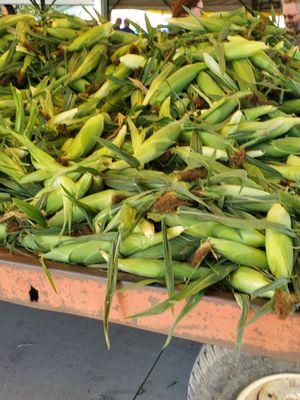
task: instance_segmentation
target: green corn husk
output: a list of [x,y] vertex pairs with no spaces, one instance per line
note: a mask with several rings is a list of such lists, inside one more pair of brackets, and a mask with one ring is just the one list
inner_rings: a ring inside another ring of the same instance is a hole
[[218,85],[211,77],[208,73],[204,71],[200,71],[200,72],[197,77],[197,83],[200,89],[204,94],[210,98],[215,99],[225,96],[225,94],[221,88]]
[[[271,283],[271,282],[263,273],[252,268],[246,267],[240,267],[231,273],[228,279],[229,282],[232,287],[237,290],[251,295],[254,291],[263,287]],[[262,297],[271,298],[274,296],[274,291],[269,291],[264,293]]]
[[109,251],[111,244],[109,241],[91,240],[87,239],[87,241],[81,243],[76,240],[72,240],[53,248],[47,253],[43,254],[43,258],[54,261],[59,262],[75,264],[88,265],[96,264],[104,262],[104,259],[101,255],[101,251]]
[[263,247],[265,243],[265,236],[257,230],[251,229],[235,229],[219,223],[213,222],[200,222],[193,219],[183,215],[172,213],[168,213],[170,214],[166,214],[165,219],[166,223],[170,226],[181,226],[185,227],[185,233],[191,236],[199,238],[205,238],[214,237],[234,241],[255,247]]
[[[121,243],[120,249],[120,253],[125,257],[129,257],[138,252],[140,252],[148,248],[157,244],[161,244],[163,241],[162,231],[149,237],[137,233],[133,233],[126,237]],[[178,226],[177,227],[169,228],[167,233],[168,241],[180,235],[184,231],[184,227]]]
[[250,58],[251,62],[257,67],[275,76],[279,76],[280,74],[276,64],[273,61],[264,51],[262,51],[257,53]]
[[70,77],[71,81],[75,81],[85,76],[90,72],[97,67],[101,59],[106,53],[107,49],[106,45],[102,44],[98,44],[93,47],[89,52],[83,61],[80,65],[75,71],[71,73]]
[[[167,125],[159,130],[155,132],[147,139],[143,143],[137,150],[133,155],[140,163],[145,164],[159,157],[177,140],[180,135],[182,128],[182,121],[176,121]],[[121,160],[116,162],[112,164],[111,169],[122,169],[128,167],[128,165],[125,161]]]
[[269,193],[265,191],[255,188],[243,186],[243,187],[236,185],[224,184],[222,184],[218,186],[213,185],[209,187],[209,191],[213,192],[227,196],[236,196],[254,198],[262,198],[269,195]]
[[175,67],[175,65],[171,63],[168,63],[162,70],[158,76],[152,81],[148,91],[143,101],[143,105],[146,105],[151,102],[152,105],[152,99],[156,96],[158,91],[160,91],[161,86],[164,82],[167,77],[174,71]]
[[[98,101],[102,100],[114,92],[121,87],[121,85],[111,80],[106,80],[106,81],[91,97],[91,98],[96,99],[98,99]],[[112,74],[112,77],[119,79],[124,79],[131,74],[131,69],[122,64],[122,62]]]
[[52,27],[55,28],[74,29],[78,30],[79,29],[83,29],[83,30],[87,28],[86,22],[79,18],[73,16],[67,15],[69,16],[64,15],[64,17],[56,18],[55,17],[52,21]]
[[3,16],[1,18],[1,30],[8,27],[15,26],[20,22],[25,22],[26,24],[33,25],[35,24],[35,19],[32,15],[28,14],[15,14],[11,15]]
[[[117,203],[128,196],[127,192],[117,190],[109,189],[101,192],[92,194],[81,199],[80,202],[96,213],[109,207]],[[64,222],[64,217],[63,210],[57,212],[54,216],[49,219],[49,226],[62,226]],[[72,212],[72,222],[79,222],[85,219],[86,216],[85,211],[76,206],[74,206]]]
[[184,66],[172,74],[172,75],[165,79],[160,88],[157,96],[150,100],[150,104],[158,103],[162,103],[167,97],[176,93],[177,95],[193,81],[197,76],[200,71],[206,69],[206,65],[203,63],[197,63]]
[[[169,243],[172,255],[172,259],[176,261],[184,261],[188,259],[196,250],[199,246],[199,240],[183,234],[170,240]],[[157,244],[139,252],[134,253],[130,258],[147,259],[164,259],[164,249],[162,244]]]
[[6,242],[5,241],[8,235],[7,228],[7,223],[0,223],[0,243]]
[[264,251],[239,243],[227,240],[214,238],[210,238],[209,240],[212,245],[214,250],[218,252],[224,257],[233,262],[237,264],[264,269],[268,269],[268,263],[266,254]]
[[54,234],[33,233],[29,233],[21,236],[18,241],[23,246],[27,249],[33,251],[38,252],[42,251],[43,252],[47,252],[61,243],[72,239],[72,237],[70,236]]
[[71,40],[75,39],[78,35],[77,31],[73,29],[69,28],[54,28],[48,27],[46,30],[49,35],[63,41]]
[[231,117],[228,123],[225,124],[221,131],[221,134],[228,139],[228,135],[235,133],[238,129],[239,124],[241,121],[243,117],[243,113],[239,110],[235,112],[234,112]]
[[19,161],[19,160],[14,157],[7,154],[2,150],[1,152],[0,150],[0,171],[5,174],[18,181],[24,177],[26,173],[23,167]]
[[300,166],[300,158],[299,156],[291,155],[287,158],[286,164],[289,166],[293,166],[296,167]]
[[[269,228],[266,231],[266,251],[269,267],[276,278],[285,277],[291,277],[293,269],[294,260],[293,259],[293,245],[292,238],[284,234]],[[285,209],[279,204],[274,204],[269,211],[267,217],[267,221],[278,223],[290,228],[291,228],[291,220],[289,215]]]
[[67,152],[64,156],[66,159],[71,160],[77,159],[81,157],[90,151],[96,144],[98,138],[102,135],[104,127],[104,117],[101,113],[88,119],[74,139],[68,148]]
[[210,109],[204,111],[201,116],[201,119],[208,123],[213,124],[217,124],[226,120],[229,116],[235,109],[238,105],[241,98],[242,98],[248,94],[248,92],[240,92],[235,95],[231,97],[224,97],[218,101],[214,103]]
[[264,50],[268,48],[268,46],[264,43],[263,42],[247,40],[247,41],[243,40],[243,42],[239,45],[235,42],[225,42],[224,45],[224,50],[225,58],[230,61],[235,60],[246,59],[250,57],[255,57],[255,55],[260,54]]
[[274,106],[270,105],[266,105],[262,106],[259,106],[246,109],[243,110],[243,112],[247,120],[250,121],[256,120],[258,118],[264,115],[275,112],[278,109]]
[[297,115],[299,115],[300,113],[300,99],[291,99],[293,100],[288,100],[284,101],[282,105],[280,106],[280,110],[286,113],[293,113]]
[[235,78],[239,86],[240,90],[246,90],[250,88],[255,85],[256,82],[252,65],[248,59],[240,59],[232,62],[232,65],[235,76]]
[[300,118],[286,117],[278,117],[262,122],[251,121],[247,122],[241,122],[237,130],[243,134],[240,138],[242,141],[256,138],[263,141],[276,138],[281,136],[288,132],[292,128],[300,124]]
[[198,19],[190,15],[188,15],[184,17],[172,18],[168,18],[167,20],[170,25],[176,26],[180,28],[187,29],[185,30],[204,32],[204,28]]
[[286,180],[294,181],[298,183],[300,183],[300,166],[279,165],[272,164],[270,164],[270,168],[271,167],[281,174],[283,178],[288,179]]
[[[63,205],[63,199],[61,195],[61,189],[57,188],[48,192],[46,188],[46,194],[42,193],[41,192],[41,196],[38,193],[36,197],[38,202],[40,197],[45,195],[45,204],[44,208],[48,215],[50,215],[61,209]],[[92,182],[92,176],[89,174],[84,174],[75,184],[76,199],[81,199],[85,194],[88,190]]]
[[79,35],[78,37],[73,40],[69,46],[67,46],[67,51],[70,52],[79,51],[83,49],[83,48],[87,48],[87,49],[91,47],[96,43],[104,39],[108,38],[109,35],[112,28],[112,22],[108,22],[100,26],[96,26]]
[[[163,260],[151,259],[132,259],[129,258],[125,259],[118,259],[118,269],[123,272],[145,277],[146,278],[150,278],[165,279],[165,266]],[[173,261],[172,266],[174,274],[174,279],[180,281],[184,281],[188,279],[195,280],[201,278],[208,269],[208,268],[201,267],[201,269],[195,269],[186,263]]]
[[300,151],[300,138],[292,137],[286,137],[280,139],[274,140],[268,143],[264,143],[256,147],[255,149],[262,150],[264,154],[268,155],[268,156],[277,158],[278,157],[282,157],[290,155],[294,153],[299,153]]

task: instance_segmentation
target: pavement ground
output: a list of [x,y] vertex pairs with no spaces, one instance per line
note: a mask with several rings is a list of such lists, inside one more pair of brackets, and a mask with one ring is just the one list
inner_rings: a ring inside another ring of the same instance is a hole
[[111,350],[107,350],[104,341],[101,321],[64,314],[28,308],[0,301],[0,400],[173,400],[185,400],[189,377],[193,364],[202,345],[190,341],[174,338],[168,348],[161,352],[166,336],[113,324],[110,325]]

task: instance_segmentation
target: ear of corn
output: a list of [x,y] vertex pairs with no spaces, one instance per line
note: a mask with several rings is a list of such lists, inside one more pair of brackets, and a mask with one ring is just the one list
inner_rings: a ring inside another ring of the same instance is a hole
[[[276,278],[285,277],[290,277],[292,274],[294,261],[293,260],[293,243],[291,237],[284,234],[273,229],[268,228],[266,231],[266,251],[269,267]],[[274,222],[285,226],[291,229],[291,220],[289,215],[285,209],[279,204],[274,204],[268,213],[267,217],[267,221]]]
[[264,251],[239,243],[227,240],[214,238],[209,238],[210,242],[212,245],[214,250],[231,261],[237,264],[264,269],[268,269],[268,263],[266,254]]
[[195,31],[204,32],[204,29],[202,25],[197,18],[196,18],[192,16],[185,16],[187,17],[172,18],[168,18],[167,20],[169,24],[192,31]]
[[[99,101],[103,99],[107,96],[115,91],[120,88],[119,84],[111,80],[106,80],[106,81],[91,97],[91,98],[95,98]],[[124,79],[131,74],[131,69],[127,67],[123,64],[121,63],[112,74],[112,76],[118,79]]]
[[83,61],[80,65],[75,71],[71,73],[70,78],[73,82],[85,76],[90,72],[97,67],[99,63],[101,58],[105,55],[107,49],[105,45],[103,44],[98,44],[93,47],[89,52]]
[[262,150],[264,154],[268,155],[269,156],[277,158],[278,157],[282,157],[295,153],[299,153],[300,151],[300,138],[294,137],[287,137],[285,138],[277,139],[272,141],[268,143],[264,143],[256,147],[258,149]]
[[265,236],[257,230],[251,229],[236,229],[229,227],[225,225],[214,222],[202,222],[200,223],[191,218],[187,217],[183,215],[173,213],[165,214],[165,219],[166,223],[170,226],[180,226],[180,225],[185,227],[185,233],[194,237],[201,238],[205,238],[214,237],[222,239],[225,239],[255,247],[263,247],[265,242]]
[[[125,197],[127,197],[127,193],[123,191],[109,189],[101,192],[92,194],[81,199],[80,202],[88,207],[96,213],[107,208],[120,201]],[[62,210],[57,212],[53,217],[49,219],[49,226],[62,226],[64,222],[64,216]],[[74,206],[72,214],[72,222],[80,222],[85,218],[85,214],[83,210],[76,206]]]
[[225,96],[225,94],[222,89],[218,86],[208,73],[204,71],[200,71],[200,72],[197,77],[197,83],[202,92],[210,98],[215,99]]
[[0,223],[0,243],[3,243],[6,239],[8,234],[7,231],[7,223]]
[[35,23],[35,18],[30,14],[12,14],[14,15],[9,15],[1,17],[1,29],[7,28],[10,27],[15,26],[20,22],[25,22],[30,25],[36,24]]
[[[131,273],[136,275],[145,277],[150,278],[165,279],[165,268],[163,260],[149,259],[132,259],[128,258],[126,259],[118,259],[118,269],[124,272]],[[174,274],[174,280],[184,281],[190,278],[193,280],[201,278],[207,269],[203,267],[203,268],[196,270],[186,263],[178,262],[174,261],[172,265]],[[108,257],[106,255],[102,253],[104,257]]]
[[288,100],[284,101],[282,105],[280,106],[280,110],[287,113],[293,113],[299,115],[300,113],[300,99],[291,99],[293,100]]
[[11,177],[17,181],[21,180],[25,175],[25,170],[22,166],[18,159],[17,159],[11,155],[11,156],[7,154],[2,150],[0,153],[0,171],[5,174]]
[[46,29],[47,33],[51,36],[61,40],[63,41],[66,40],[71,40],[75,39],[78,35],[77,31],[73,29],[69,28],[54,28],[50,27]]
[[253,107],[248,109],[244,109],[243,112],[247,120],[250,121],[255,120],[260,117],[267,114],[275,112],[278,109],[274,106],[270,105],[264,105],[266,106],[261,106]]
[[192,82],[197,76],[200,71],[206,69],[206,65],[203,63],[196,63],[181,67],[180,69],[175,72],[163,82],[157,95],[153,101],[151,98],[150,104],[158,103],[162,103],[169,95],[173,96],[174,93],[178,94]]
[[242,60],[237,60],[232,62],[233,72],[234,70],[235,77],[241,90],[246,90],[254,86],[255,84],[255,78],[252,65],[251,64],[248,59],[240,59]]
[[225,58],[228,60],[236,60],[247,59],[247,58],[255,56],[256,54],[260,54],[263,50],[267,49],[269,47],[263,42],[246,40],[242,42],[228,42],[224,44],[224,48]]
[[[263,287],[271,283],[271,281],[265,277],[263,273],[252,268],[246,267],[240,267],[231,273],[229,277],[229,282],[233,288],[237,290],[251,295],[254,291]],[[264,293],[263,297],[272,298],[274,294],[274,291],[269,291]]]
[[85,29],[86,27],[86,23],[82,19],[74,17],[75,16],[68,16],[66,17],[58,18],[54,18],[52,21],[52,27],[55,28],[74,29],[78,30],[79,29]]
[[71,52],[83,50],[81,49],[85,48],[90,48],[96,43],[104,39],[108,38],[109,35],[112,28],[112,22],[108,22],[104,24],[99,26],[96,26],[82,33],[76,38],[75,38],[67,48],[67,51]]
[[147,105],[151,100],[151,105],[152,103],[152,98],[156,96],[158,91],[159,91],[166,78],[174,71],[175,67],[175,65],[171,63],[168,63],[162,70],[158,76],[152,81],[147,93],[143,101],[143,105]]
[[[136,233],[132,233],[123,240],[120,249],[120,253],[125,257],[131,256],[133,254],[144,250],[148,248],[157,244],[161,244],[163,241],[163,237],[161,232],[160,232],[148,237],[144,235]],[[177,227],[169,228],[167,233],[168,241],[180,235],[184,231],[184,227],[178,226]]]
[[32,233],[23,235],[19,238],[20,243],[27,249],[32,251],[36,251],[41,252],[39,251],[47,252],[61,243],[73,239],[69,236],[59,235],[53,233],[51,234]]
[[81,243],[75,240],[71,240],[56,247],[54,247],[48,252],[42,255],[44,259],[53,260],[60,262],[76,264],[80,264],[87,265],[93,264],[100,263],[104,262],[104,258],[101,255],[101,251],[109,251],[110,246],[110,242],[106,241],[94,240],[89,240],[86,242]]
[[[199,240],[185,235],[181,235],[169,241],[169,243],[172,255],[172,259],[176,261],[184,261],[188,259],[196,250],[199,246]],[[164,251],[163,244],[157,244],[139,252],[134,253],[130,258],[147,259],[164,259]]]
[[132,69],[132,70],[142,68],[145,66],[146,60],[143,56],[135,54],[126,54],[121,57],[120,58],[120,62],[124,64],[127,68]]
[[252,56],[251,58],[251,62],[257,67],[275,76],[279,76],[280,74],[276,64],[273,61],[264,51],[260,51]]
[[[182,121],[176,121],[169,124],[155,132],[147,139],[143,143],[140,147],[134,154],[134,157],[143,164],[147,163],[152,160],[159,157],[177,140],[180,135],[182,128]],[[113,169],[122,169],[128,166],[125,161],[118,161],[113,163],[111,167]]]
[[102,135],[104,127],[104,117],[101,113],[88,119],[79,132],[73,140],[71,144],[70,144],[64,157],[69,160],[73,160],[83,156],[87,153],[94,147],[97,142],[97,139]]
[[300,158],[299,156],[291,155],[290,155],[287,160],[286,164],[289,166],[300,167]]
[[300,166],[294,166],[282,165],[278,165],[270,164],[271,167],[277,171],[286,179],[292,181],[296,181],[294,182],[300,183]]

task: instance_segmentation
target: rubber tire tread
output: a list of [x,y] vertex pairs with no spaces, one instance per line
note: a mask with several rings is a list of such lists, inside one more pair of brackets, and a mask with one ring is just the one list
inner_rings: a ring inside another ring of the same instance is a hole
[[300,373],[300,362],[292,362],[256,355],[250,353],[242,352],[238,358],[234,350],[219,346],[203,345],[197,357],[192,370],[189,382],[188,389],[187,400],[235,400],[240,392],[248,385],[254,381],[262,377],[278,373],[284,373],[289,372]]

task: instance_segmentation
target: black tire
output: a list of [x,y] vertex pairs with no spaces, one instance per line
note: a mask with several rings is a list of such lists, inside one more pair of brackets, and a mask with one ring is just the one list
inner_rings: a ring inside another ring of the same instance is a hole
[[232,350],[217,346],[203,345],[193,367],[189,382],[187,400],[235,400],[241,391],[249,384],[258,379],[272,374],[289,372],[300,373],[300,362],[290,362],[252,354],[243,352],[237,360],[236,353]]

